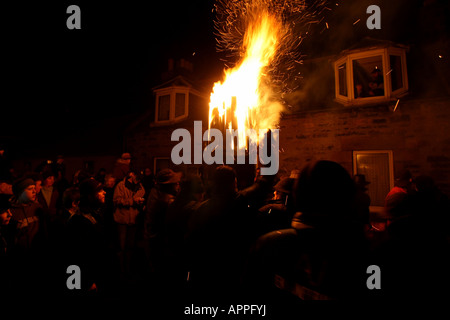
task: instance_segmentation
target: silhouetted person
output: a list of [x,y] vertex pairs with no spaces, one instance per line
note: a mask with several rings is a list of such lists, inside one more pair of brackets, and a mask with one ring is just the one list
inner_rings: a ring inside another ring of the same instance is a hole
[[300,299],[308,300],[337,299],[357,299],[366,288],[362,281],[365,277],[366,244],[361,226],[354,222],[354,198],[356,191],[353,181],[345,169],[337,163],[323,160],[309,164],[301,171],[298,182],[294,187],[296,213],[292,221],[292,228],[270,232],[258,240],[247,270],[247,278],[250,292],[257,297],[285,306]]
[[11,206],[10,199],[12,195],[0,194],[0,287],[3,293],[7,296],[11,287],[12,280],[10,276],[11,274],[11,263],[9,255],[10,255],[10,247],[13,242],[11,235],[11,231],[7,228],[11,219],[12,215],[10,210]]
[[273,187],[274,191],[272,199],[259,209],[262,214],[261,221],[262,219],[262,232],[265,233],[275,230],[282,229],[290,227],[291,221],[294,213],[293,192],[293,186],[298,178],[299,172],[298,170],[292,170],[290,177],[284,177]]
[[161,271],[163,255],[165,233],[165,225],[166,215],[169,205],[173,203],[180,190],[179,184],[181,179],[181,173],[176,173],[170,169],[162,169],[156,176],[156,185],[150,193],[146,208],[144,222],[144,238],[147,243],[147,253],[151,269],[157,272]]
[[90,178],[80,183],[80,193],[79,212],[71,217],[67,225],[68,247],[68,252],[67,261],[68,265],[75,265],[79,266],[82,272],[81,283],[81,289],[84,294],[89,293],[93,294],[103,290],[107,287],[107,279],[108,271],[113,268],[108,251],[105,240],[101,218],[101,210],[105,200],[105,194],[100,183],[94,179]]
[[131,157],[130,153],[123,153],[119,159],[118,158],[116,162],[113,169],[113,175],[116,179],[116,182],[119,182],[123,180],[127,174],[131,169]]
[[180,192],[174,201],[169,205],[165,219],[165,227],[164,225],[165,235],[164,249],[165,270],[167,275],[166,279],[170,279],[170,283],[178,288],[183,284],[186,279],[188,270],[187,268],[185,246],[185,238],[188,226],[188,222],[191,216],[202,202],[204,190],[200,176],[189,176],[181,181],[180,188]]
[[39,193],[37,193],[37,200],[41,205],[43,209],[48,231],[52,235],[55,230],[53,229],[57,228],[60,221],[60,216],[58,211],[60,207],[59,198],[59,194],[57,190],[54,186],[55,180],[55,175],[53,171],[47,170],[42,173],[42,182],[41,189]]
[[428,200],[420,206],[420,202],[425,200],[416,198],[418,194],[398,192],[387,197],[385,206],[386,214],[389,220],[387,229],[388,239],[374,251],[374,256],[378,259],[377,264],[383,267],[383,296],[388,299],[404,300],[417,299],[448,299],[449,295],[448,290],[450,279],[448,272],[450,265],[450,249],[448,241],[442,229],[438,227],[433,214],[430,210],[433,206],[432,202]]
[[43,272],[43,266],[45,262],[42,255],[44,251],[47,235],[45,223],[42,207],[36,200],[35,182],[29,178],[20,178],[14,182],[13,187],[14,196],[11,209],[12,217],[10,222],[14,235],[14,245],[11,249],[11,257],[13,265],[13,273],[11,276],[16,279],[14,286],[15,294],[32,295],[39,290],[39,286],[43,286],[40,280],[44,281]]
[[140,212],[143,204],[145,191],[140,181],[141,177],[131,170],[124,179],[116,185],[114,192],[113,201],[115,205],[114,220],[117,225],[117,229],[119,240],[119,260],[121,264],[122,270],[125,274],[130,272],[131,262],[131,256],[135,245],[136,235],[136,219]]
[[265,195],[270,188],[270,182],[266,181],[264,177],[260,177],[253,186],[238,192],[236,175],[233,169],[227,166],[219,166],[214,173],[211,198],[204,202],[191,216],[188,226],[187,242],[189,261],[189,281],[193,294],[204,299],[222,300],[240,294],[241,278],[250,245],[254,241],[257,230],[255,224],[257,213],[257,208],[248,207],[254,197]]
[[369,209],[371,201],[370,196],[366,193],[367,189],[367,185],[371,183],[365,180],[365,175],[360,174],[356,174],[353,178],[356,187],[355,204],[356,213],[355,220],[363,226],[366,232],[370,229],[370,209]]

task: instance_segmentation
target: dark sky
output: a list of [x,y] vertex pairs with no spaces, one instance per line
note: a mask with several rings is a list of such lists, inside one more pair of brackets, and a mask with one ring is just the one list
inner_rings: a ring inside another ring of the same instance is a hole
[[[28,130],[30,125],[40,127],[39,131],[48,133],[52,128],[67,130],[67,126],[60,127],[59,122],[83,125],[85,120],[143,111],[152,98],[150,89],[160,81],[160,73],[166,68],[168,57],[190,57],[199,70],[220,71],[220,61],[215,53],[213,27],[212,1],[204,0],[190,1],[165,1],[157,5],[152,1],[128,1],[119,3],[108,1],[80,1],[76,2],[60,1],[28,4],[22,3],[2,9],[7,40],[4,48],[7,52],[6,68],[8,100],[3,104],[2,112],[13,119],[9,133],[25,132],[18,128],[25,123]],[[81,30],[68,30],[66,26],[66,8],[71,4],[78,4],[81,10]],[[1,134],[5,136],[4,127]]]
[[[18,137],[22,139],[45,140],[55,136],[60,137],[93,124],[100,123],[102,119],[145,112],[153,101],[151,88],[159,83],[161,72],[166,69],[168,57],[185,57],[191,59],[199,76],[219,80],[223,66],[220,55],[215,51],[213,0],[137,1],[32,1],[1,5],[2,47],[7,56],[3,58],[4,93],[2,97],[0,136],[2,140]],[[444,28],[444,34],[448,35],[448,4],[443,0],[337,0],[329,2],[331,10],[325,11],[322,22],[311,29],[311,37],[305,40],[302,49],[307,58],[315,54],[339,52],[365,35],[414,45],[418,38],[429,39],[442,34],[442,30],[436,33],[435,29]],[[370,31],[365,27],[366,9],[369,4],[378,4],[382,11],[382,29]],[[67,30],[66,23],[68,16],[66,9],[70,4],[77,4],[81,10],[81,30]],[[426,16],[421,13],[424,7],[432,7],[436,3],[441,3],[440,7]],[[444,17],[435,16],[443,13],[439,8],[445,8]],[[447,21],[445,26],[431,25]],[[325,21],[329,24],[329,29],[325,29]],[[357,25],[353,24],[357,19],[361,19]]]

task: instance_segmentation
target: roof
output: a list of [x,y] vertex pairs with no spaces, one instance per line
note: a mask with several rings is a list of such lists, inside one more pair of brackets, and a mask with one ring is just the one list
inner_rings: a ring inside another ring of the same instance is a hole
[[377,39],[369,37],[365,37],[360,41],[355,44],[344,50],[336,56],[339,58],[345,55],[362,51],[387,48],[390,47],[395,47],[405,49],[409,49],[409,47],[405,45],[386,40]]
[[177,76],[167,81],[152,88],[153,91],[170,87],[182,87],[195,88],[196,86],[191,81],[180,75]]

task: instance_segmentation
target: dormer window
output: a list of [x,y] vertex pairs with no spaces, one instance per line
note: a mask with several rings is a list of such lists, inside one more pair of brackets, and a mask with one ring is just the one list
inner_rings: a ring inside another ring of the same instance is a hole
[[346,105],[353,105],[382,102],[396,99],[407,93],[408,89],[405,48],[389,46],[384,48],[372,48],[349,51],[334,62],[336,90],[336,101]]
[[188,115],[188,108],[189,92],[187,88],[170,87],[162,90],[155,91],[156,94],[155,123],[166,123],[170,122],[185,119]]

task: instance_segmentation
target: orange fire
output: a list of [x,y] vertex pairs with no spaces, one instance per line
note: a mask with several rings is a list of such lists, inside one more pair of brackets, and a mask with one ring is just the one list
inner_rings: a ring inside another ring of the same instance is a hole
[[247,129],[255,129],[255,131],[273,129],[278,125],[282,105],[276,100],[270,86],[270,77],[265,71],[277,53],[278,42],[283,32],[283,26],[281,21],[266,11],[256,14],[245,32],[243,40],[243,58],[234,68],[226,70],[224,81],[215,83],[210,97],[209,112],[209,128],[214,127],[224,130],[234,129],[238,131],[239,150],[246,147],[246,135]]

